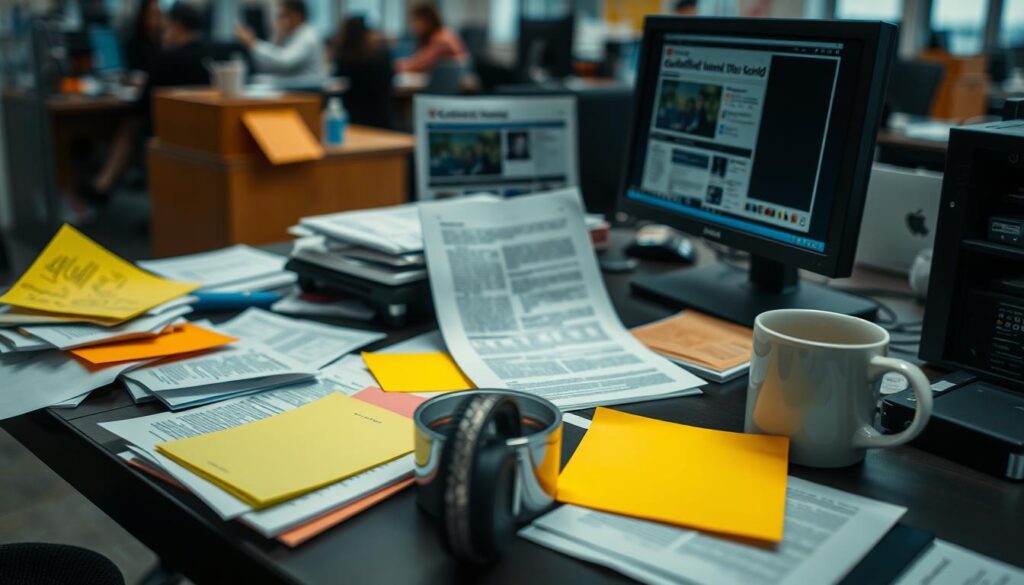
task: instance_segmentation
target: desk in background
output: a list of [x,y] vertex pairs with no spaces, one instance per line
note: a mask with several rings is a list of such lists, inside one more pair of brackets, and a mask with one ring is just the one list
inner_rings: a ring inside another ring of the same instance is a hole
[[[167,562],[197,583],[247,582],[292,583],[584,583],[589,585],[628,582],[624,577],[517,538],[504,561],[485,567],[460,566],[444,553],[436,534],[436,525],[416,508],[414,491],[409,489],[292,550],[234,522],[223,522],[194,496],[132,469],[116,456],[125,443],[97,424],[161,412],[159,403],[134,405],[119,385],[94,392],[81,407],[73,410],[43,410],[2,422],[3,427],[34,454]],[[934,532],[941,538],[1002,560],[1020,564],[1024,527],[1018,519],[1024,506],[1024,485],[1007,482],[908,446],[869,451],[863,464],[836,470],[792,467],[792,475],[840,489],[908,507],[903,523]],[[710,428],[742,431],[747,380],[743,377],[727,383],[706,385],[705,395],[644,402],[614,407],[631,413]],[[604,276],[613,304],[627,326],[636,326],[674,313],[673,308],[632,296],[629,289],[630,273]],[[853,278],[835,283],[840,286],[906,290],[905,279],[857,269]],[[388,339],[368,348],[372,351],[436,327],[435,323],[421,323],[388,333]],[[565,425],[563,464],[582,438],[582,429]],[[920,319],[921,306],[911,303],[891,303],[903,320]],[[644,261],[641,272],[661,272],[675,267]],[[612,249],[620,248],[631,235],[625,231],[614,231]],[[270,248],[285,254],[288,244]],[[589,418],[593,411],[580,412]]]
[[171,91],[157,95],[155,105],[156,138],[149,144],[148,154],[152,211],[152,242],[154,257],[191,253],[238,243],[263,244],[287,238],[286,228],[297,223],[300,217],[347,210],[398,204],[407,201],[408,181],[408,160],[414,144],[413,138],[405,134],[350,125],[344,146],[328,148],[325,159],[274,166],[268,162],[241,122],[242,113],[258,109],[294,108],[316,136],[320,137],[320,96],[307,94],[289,94],[273,99],[226,99],[207,91]]

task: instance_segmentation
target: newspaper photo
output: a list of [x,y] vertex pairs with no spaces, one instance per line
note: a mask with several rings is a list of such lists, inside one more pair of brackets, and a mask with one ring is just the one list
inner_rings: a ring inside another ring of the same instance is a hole
[[485,191],[506,197],[578,185],[578,172],[576,103],[574,97],[459,97],[415,96],[416,142],[423,147],[416,149],[417,197],[421,200],[449,198]]
[[608,298],[584,222],[582,204],[576,188],[494,202],[461,200],[424,204],[421,209],[422,230],[437,318],[448,349],[464,373],[480,388],[508,388],[541,395],[565,410],[698,393],[703,381],[647,349],[623,327]]

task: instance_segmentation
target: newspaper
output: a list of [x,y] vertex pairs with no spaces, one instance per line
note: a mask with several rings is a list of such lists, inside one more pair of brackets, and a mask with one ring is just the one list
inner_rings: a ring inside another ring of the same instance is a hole
[[415,99],[416,143],[423,145],[416,152],[417,197],[422,200],[447,199],[484,191],[506,197],[557,189],[580,184],[577,136],[577,110],[573,96],[537,97],[462,97],[417,95]]
[[1024,569],[1019,568],[984,556],[942,540],[936,539],[928,549],[898,578],[895,585],[1024,585]]
[[774,548],[758,546],[653,522],[566,505],[540,518],[519,533],[524,538],[566,554],[608,567],[647,584],[696,583],[713,583],[725,585],[802,585],[808,583],[835,583],[841,580],[877,543],[905,512],[903,508],[790,477],[787,489],[784,540]]
[[461,97],[420,95],[414,98],[416,153],[417,197],[422,200],[450,198],[485,191],[504,196],[512,196],[579,185],[576,102],[573,96],[541,97]]
[[277,315],[258,308],[250,308],[233,319],[218,326],[220,330],[245,340],[256,340],[308,367],[319,369],[348,353],[386,337],[384,333],[329,325]]
[[430,280],[439,324],[449,351],[464,373],[479,387],[516,389],[541,395],[565,410],[698,393],[703,381],[647,349],[622,326],[607,295],[584,223],[582,207],[576,188],[500,201],[457,200],[423,205],[421,216]]
[[[179,413],[163,413],[115,422],[101,423],[102,427],[130,443],[133,451],[158,466],[184,485],[206,503],[222,518],[233,518],[251,511],[251,506],[161,454],[155,448],[158,443],[226,429],[288,411],[337,391],[350,395],[372,384],[372,378],[356,375],[346,379],[341,367],[335,367],[333,375],[255,395],[238,398]],[[324,499],[322,492],[335,486],[330,486],[296,500]]]

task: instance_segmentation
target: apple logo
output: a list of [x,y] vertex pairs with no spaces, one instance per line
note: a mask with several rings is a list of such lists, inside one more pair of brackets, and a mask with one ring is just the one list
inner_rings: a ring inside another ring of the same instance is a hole
[[908,213],[906,217],[906,223],[908,228],[913,235],[924,237],[928,235],[929,231],[926,225],[926,217],[921,209],[915,211],[917,212]]

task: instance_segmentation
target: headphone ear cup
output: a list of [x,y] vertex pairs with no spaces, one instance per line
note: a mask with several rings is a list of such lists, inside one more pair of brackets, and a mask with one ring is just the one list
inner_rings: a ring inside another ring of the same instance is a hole
[[514,536],[516,525],[514,505],[516,470],[515,452],[507,447],[507,440],[521,435],[520,413],[517,402],[509,396],[490,394],[475,396],[465,402],[458,419],[452,421],[453,431],[447,438],[442,460],[444,486],[440,520],[442,541],[447,551],[459,560],[480,563],[496,559]]

